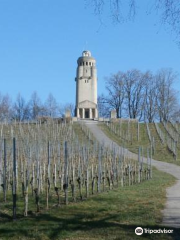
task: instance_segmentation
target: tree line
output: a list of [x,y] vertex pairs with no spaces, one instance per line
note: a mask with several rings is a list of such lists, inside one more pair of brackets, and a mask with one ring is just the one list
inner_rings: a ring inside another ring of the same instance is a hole
[[[137,119],[141,121],[151,122],[156,121],[168,121],[172,119],[175,121],[180,121],[180,105],[177,93],[173,86],[174,83],[177,78],[177,74],[171,69],[161,69],[155,75],[150,71],[143,72],[136,69],[135,69],[124,72],[120,71],[106,78],[106,94],[101,94],[98,98],[98,111],[100,117],[110,117],[110,111],[115,108],[118,118],[126,118]],[[38,118],[39,117],[63,117],[67,109],[71,111],[71,115],[74,116],[74,106],[71,102],[64,105],[58,103],[54,96],[50,93],[43,104],[41,100],[35,91],[27,102],[21,94],[18,94],[16,100],[13,102],[9,95],[4,95],[0,94],[0,121],[10,121],[14,120],[21,121],[30,121]]]
[[39,117],[63,117],[67,109],[70,110],[73,116],[74,108],[73,104],[69,103],[68,103],[64,105],[58,103],[54,96],[50,93],[47,98],[45,102],[43,103],[36,92],[34,92],[31,96],[31,97],[27,102],[25,99],[20,93],[17,96],[16,100],[13,102],[9,95],[4,95],[0,94],[0,121],[14,121],[12,120],[21,121],[29,121],[37,119]]
[[154,121],[168,121],[172,119],[178,121],[179,121],[180,117],[180,105],[178,100],[177,91],[173,87],[174,82],[177,78],[177,74],[174,73],[172,69],[161,69],[155,75],[150,71],[143,72],[137,69],[133,69],[125,72],[120,71],[115,74],[112,74],[110,77],[106,78],[106,86],[107,94],[101,94],[98,98],[98,103],[99,115],[103,117],[109,117],[109,113],[112,109],[116,109],[117,116],[118,118],[127,117],[134,119],[138,119],[141,121],[153,122]]

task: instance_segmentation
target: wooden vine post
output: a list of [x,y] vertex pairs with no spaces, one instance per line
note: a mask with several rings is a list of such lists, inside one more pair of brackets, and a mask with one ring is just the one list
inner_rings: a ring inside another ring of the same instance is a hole
[[25,203],[24,212],[24,216],[27,216],[28,214],[28,191],[29,177],[29,165],[31,158],[31,151],[29,148],[29,154],[28,158],[29,157],[27,162],[26,171],[25,187],[24,198],[24,205]]
[[92,188],[92,196],[94,193],[94,187],[95,181],[94,172],[93,165],[92,163],[91,170],[91,178],[92,184],[91,182]]
[[139,129],[140,131],[139,124],[139,120],[137,123],[137,139],[139,143]]
[[86,171],[86,177],[85,181],[86,189],[86,198],[90,197],[89,196],[89,166],[88,161],[89,157],[89,153],[86,153],[85,157]]
[[152,154],[153,150],[151,146],[150,157],[150,179],[152,179]]
[[72,194],[72,198],[74,202],[76,201],[75,190],[76,190],[75,187],[75,167],[73,162],[72,167],[72,179],[71,184]]
[[4,139],[4,166],[3,181],[3,186],[4,198],[4,202],[6,202],[7,188],[7,165],[6,158],[7,160],[6,153],[6,139]]
[[141,176],[140,171],[140,161],[141,153],[141,149],[139,146],[138,153],[138,183],[142,182],[141,181],[141,179],[140,174]]
[[49,207],[49,197],[50,183],[50,144],[48,140],[48,162],[47,171],[46,186],[46,208],[48,211]]
[[17,199],[16,192],[16,188],[17,174],[16,169],[17,171],[16,160],[16,141],[14,137],[13,140],[13,220],[16,220],[16,203]]
[[101,190],[101,183],[102,169],[101,162],[102,158],[101,160],[102,156],[102,147],[99,147],[98,162],[98,172],[97,187],[97,192],[100,192]]
[[3,171],[2,160],[2,150],[1,145],[2,147],[2,143],[1,141],[0,148],[0,194],[1,192],[1,187],[3,187],[3,173],[4,169]]
[[67,145],[67,141],[65,141],[64,146],[64,180],[63,189],[65,193],[65,203],[67,206],[68,202],[68,152]]

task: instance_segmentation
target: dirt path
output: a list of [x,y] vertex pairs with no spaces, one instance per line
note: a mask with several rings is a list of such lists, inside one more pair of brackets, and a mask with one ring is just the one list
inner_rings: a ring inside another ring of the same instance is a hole
[[[156,160],[152,160],[152,165],[155,166],[158,170],[163,171],[172,175],[177,178],[177,180],[176,184],[166,190],[167,200],[165,208],[163,211],[163,220],[162,224],[166,226],[180,228],[180,167],[176,165],[168,163],[162,162]],[[119,150],[121,149],[121,147],[106,136],[102,130],[98,127],[97,122],[93,121],[83,121],[91,131],[99,142],[103,143],[106,146],[111,148],[112,146]],[[137,159],[137,154],[131,153],[131,155],[133,159]]]

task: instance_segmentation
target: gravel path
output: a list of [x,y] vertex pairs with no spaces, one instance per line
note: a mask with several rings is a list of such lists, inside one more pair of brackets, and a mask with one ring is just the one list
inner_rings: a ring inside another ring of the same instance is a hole
[[[155,166],[158,170],[163,171],[172,175],[177,178],[177,180],[176,184],[171,187],[167,188],[166,192],[167,200],[165,208],[163,211],[163,220],[162,225],[164,225],[170,227],[180,228],[180,166],[178,166],[173,164],[162,162],[156,160],[152,160],[152,166]],[[104,134],[104,132],[98,127],[97,122],[93,121],[83,121],[91,131],[99,142],[103,143],[104,145],[108,147],[112,147],[112,146],[120,150],[121,148],[119,145],[114,142]],[[131,155],[133,159],[137,159],[137,154],[131,153]]]

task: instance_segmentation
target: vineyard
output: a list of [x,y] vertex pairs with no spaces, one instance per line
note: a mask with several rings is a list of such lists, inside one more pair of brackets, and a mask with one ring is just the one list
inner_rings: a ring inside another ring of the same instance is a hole
[[151,152],[154,159],[164,161],[170,162],[180,165],[180,125],[177,123],[168,122],[156,123],[140,123],[135,121],[125,120],[123,121],[121,120],[117,122],[108,122],[101,125],[102,130],[111,135],[113,135],[115,141],[116,141],[121,145],[133,152],[137,153],[140,145],[144,152],[148,156],[149,152]]
[[[76,123],[60,123],[53,121],[49,121],[45,123],[38,122],[34,124],[25,123],[1,124],[0,129],[1,138],[0,141],[0,183],[1,187],[0,192],[0,209],[2,213],[6,213],[15,220],[20,216],[27,217],[29,213],[34,213],[38,214],[53,207],[61,207],[73,203],[82,201],[93,195],[109,191],[116,188],[133,185],[152,178],[151,159],[150,154],[146,165],[143,159],[143,154],[140,147],[139,150],[138,161],[133,161],[127,151],[123,149],[119,152],[115,149],[108,149],[99,144],[85,125]],[[20,210],[23,206],[24,211]]]

